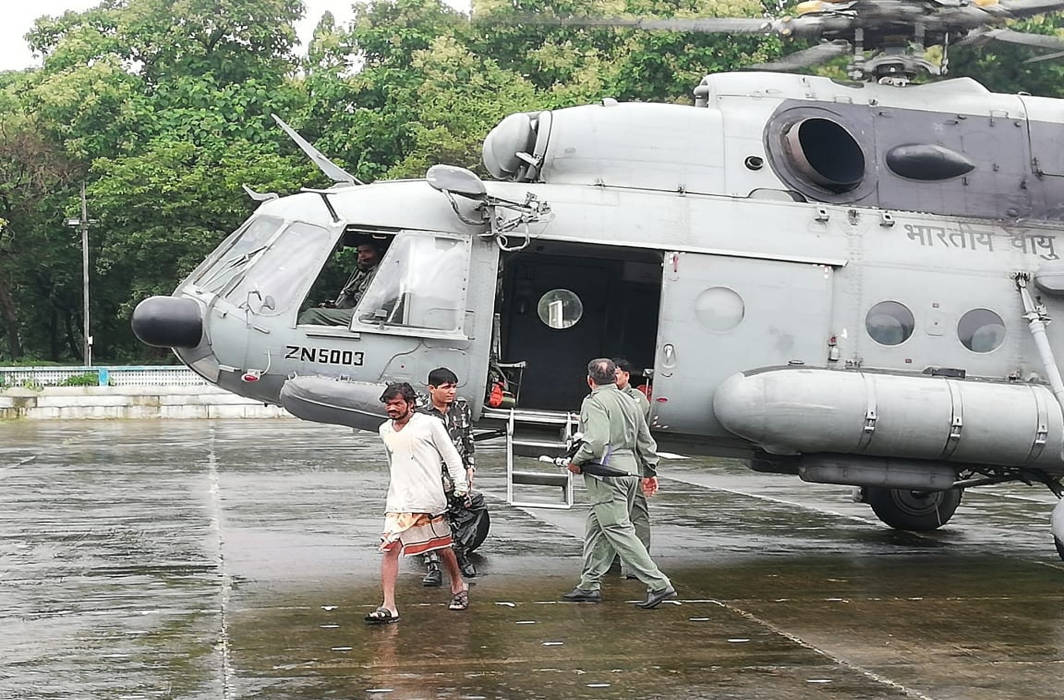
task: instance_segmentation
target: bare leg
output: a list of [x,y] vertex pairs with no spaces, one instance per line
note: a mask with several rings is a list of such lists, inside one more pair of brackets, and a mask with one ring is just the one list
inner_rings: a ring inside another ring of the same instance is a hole
[[395,547],[392,551],[384,551],[381,562],[381,583],[383,595],[383,600],[382,607],[386,608],[391,611],[393,615],[397,615],[398,613],[395,601],[395,588],[398,572],[398,563],[400,554],[399,547]]
[[458,562],[455,553],[452,548],[448,547],[440,550],[441,558],[447,570],[451,583],[451,593],[455,594],[468,589],[468,585],[464,582]]

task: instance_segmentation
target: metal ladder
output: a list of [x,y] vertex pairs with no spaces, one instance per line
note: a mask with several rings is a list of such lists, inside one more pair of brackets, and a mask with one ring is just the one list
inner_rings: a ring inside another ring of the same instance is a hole
[[[560,456],[564,454],[578,425],[578,418],[576,414],[510,409],[506,427],[507,483],[507,503],[514,506],[559,509],[571,509],[573,502],[573,475],[567,470],[560,470],[557,466],[546,467],[537,460],[537,464],[546,468],[535,470],[515,469],[516,457]],[[519,500],[515,498],[515,485],[556,487],[561,489],[561,501]],[[554,439],[535,439],[518,434],[518,430],[523,427],[541,433],[558,430]]]

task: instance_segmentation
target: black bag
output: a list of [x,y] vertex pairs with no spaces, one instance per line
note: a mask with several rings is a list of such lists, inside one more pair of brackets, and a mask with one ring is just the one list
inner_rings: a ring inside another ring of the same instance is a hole
[[473,552],[485,540],[490,528],[490,518],[482,493],[470,493],[468,499],[464,497],[450,497],[447,513],[455,548],[465,553]]

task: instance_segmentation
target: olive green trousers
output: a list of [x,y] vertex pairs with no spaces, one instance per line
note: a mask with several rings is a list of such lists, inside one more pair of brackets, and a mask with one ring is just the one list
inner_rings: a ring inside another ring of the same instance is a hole
[[585,475],[585,485],[592,505],[587,518],[583,552],[583,569],[579,586],[583,590],[600,590],[602,576],[606,574],[615,556],[619,557],[625,570],[647,585],[649,590],[659,591],[671,586],[669,579],[661,572],[651,558],[644,544],[640,541],[630,518],[630,512],[641,482],[638,477],[616,477],[601,479]]
[[[630,514],[630,518],[635,530],[637,538],[641,541],[649,554],[651,547],[651,532],[648,503],[640,485],[637,489],[635,497],[632,503]],[[626,578],[629,573],[626,568],[622,565],[621,570],[621,576]]]

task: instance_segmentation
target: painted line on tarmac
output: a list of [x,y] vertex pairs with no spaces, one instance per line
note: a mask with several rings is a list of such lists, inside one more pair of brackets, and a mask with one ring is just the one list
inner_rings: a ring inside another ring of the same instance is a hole
[[221,656],[222,669],[223,699],[227,700],[232,697],[232,669],[230,661],[230,643],[227,618],[232,588],[232,577],[227,573],[224,560],[223,514],[222,510],[216,447],[216,430],[213,424],[209,426],[208,475],[211,509],[210,513],[211,529],[215,531],[217,548],[216,557],[216,566],[219,572],[221,581],[220,602],[220,624],[218,644]]
[[0,469],[0,478],[6,475],[7,472],[22,466],[36,459],[38,455],[31,455],[9,464],[1,468]]
[[1061,571],[1064,571],[1064,564],[1048,562],[1036,561],[1034,563],[1050,568]]
[[[864,517],[786,499],[708,484],[674,475],[664,476],[659,475],[659,480],[674,481],[701,488],[733,494],[793,507],[873,525],[883,525],[878,519]],[[919,536],[917,532],[912,533]]]
[[[659,480],[666,481],[670,480],[699,488],[703,488],[794,507],[819,513],[826,514],[868,524],[878,527],[882,526],[882,522],[874,518],[866,518],[829,509],[770,496],[717,486],[710,485],[693,480],[681,478],[676,476],[663,477],[659,476]],[[899,532],[905,532],[915,537],[932,541],[939,541],[936,539],[919,531],[909,530],[899,530]],[[1064,571],[1064,565],[1055,562],[1031,561],[1033,563]],[[1004,500],[1006,495],[995,495],[998,498]],[[1028,499],[1020,497],[1015,500],[1027,501]],[[978,495],[992,495],[987,493],[982,493]]]
[[[1052,501],[1047,498],[1039,498],[1014,494],[1000,493],[987,490],[981,490],[965,489],[965,496],[988,497],[1003,500],[1011,500],[1049,505],[1055,505],[1056,501],[1054,496]],[[1047,489],[1046,494],[1050,495]]]
[[774,624],[738,607],[722,601],[714,600],[712,602],[765,628],[776,634],[833,662],[838,665],[858,673],[868,679],[902,693],[909,697],[916,698],[920,700],[934,700],[930,696],[892,680],[811,643],[807,642],[798,636],[783,629]]

